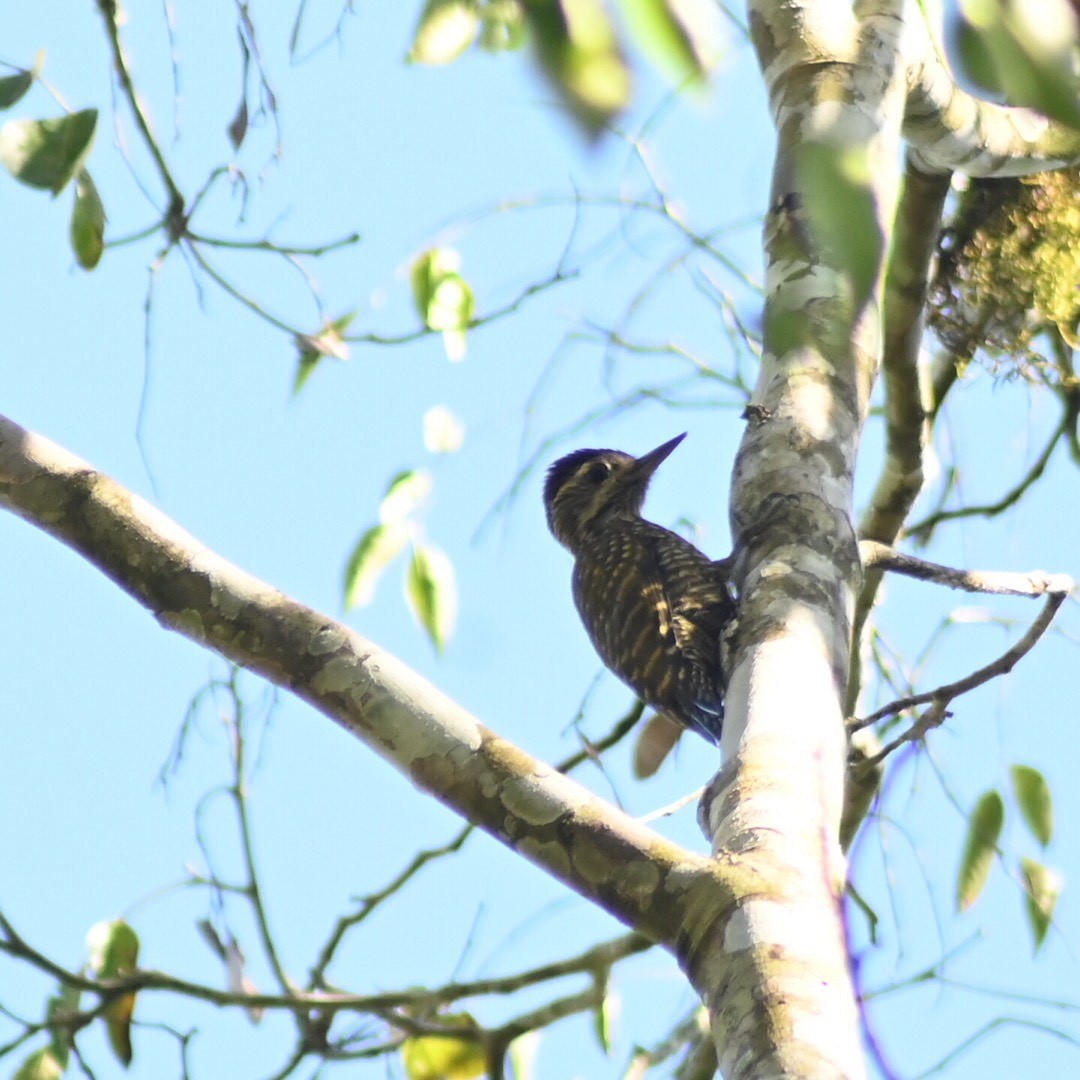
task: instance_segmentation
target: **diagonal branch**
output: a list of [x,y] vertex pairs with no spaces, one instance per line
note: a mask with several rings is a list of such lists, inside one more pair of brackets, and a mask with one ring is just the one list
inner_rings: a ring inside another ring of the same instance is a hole
[[390,654],[343,625],[287,597],[208,550],[151,505],[50,442],[0,418],[0,503],[77,551],[147,609],[165,626],[286,688],[372,747],[418,786],[620,920],[687,959],[699,947],[738,889],[759,887],[756,876],[732,856],[712,860],[674,844],[480,725],[471,715]]

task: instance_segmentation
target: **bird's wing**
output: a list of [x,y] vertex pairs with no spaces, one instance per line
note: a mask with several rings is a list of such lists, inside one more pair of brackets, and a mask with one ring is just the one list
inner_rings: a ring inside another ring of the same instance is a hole
[[722,569],[685,541],[681,545],[659,544],[654,546],[657,582],[667,582],[665,599],[677,648],[687,656],[710,670],[717,664],[717,648],[720,636],[734,612],[734,603]]

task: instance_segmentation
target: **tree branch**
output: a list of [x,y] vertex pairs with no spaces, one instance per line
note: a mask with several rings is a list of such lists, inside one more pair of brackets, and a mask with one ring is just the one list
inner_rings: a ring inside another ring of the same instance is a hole
[[976,516],[995,517],[1017,503],[1034,483],[1041,478],[1058,444],[1076,424],[1077,416],[1076,394],[1069,394],[1066,399],[1061,418],[1042,451],[1022,478],[1008,491],[993,503],[937,510],[903,531],[919,544],[926,544],[935,528],[946,521]]
[[978,99],[958,86],[946,62],[940,35],[941,12],[936,4],[933,16],[921,5],[908,5],[906,18],[909,49],[910,83],[902,133],[910,143],[912,160],[918,168],[927,173],[958,171],[973,177],[1021,175],[1055,168],[1074,162],[1080,154],[1080,133],[1029,109],[1004,106]]
[[872,755],[862,757],[857,767],[861,773],[871,769],[900,746],[918,740],[948,717],[948,705],[952,700],[1000,675],[1010,672],[1019,660],[1030,651],[1050,626],[1058,609],[1072,591],[1073,581],[1066,575],[1048,575],[1042,572],[1022,573],[962,571],[898,553],[874,542],[864,542],[859,546],[865,565],[897,571],[916,578],[967,591],[1030,597],[1046,596],[1046,603],[1024,635],[996,660],[960,679],[928,691],[901,697],[863,718],[852,718],[847,723],[849,732],[856,732],[887,717],[920,705],[931,705],[909,729]]
[[712,860],[677,846],[480,725],[472,716],[405,665],[347,627],[287,597],[210,552],[152,506],[45,439],[0,418],[0,503],[77,551],[150,611],[167,627],[290,690],[373,748],[424,790],[619,919],[684,957],[699,947],[737,888],[757,885],[734,855]]
[[166,225],[171,230],[181,223],[184,205],[184,198],[169,168],[138,97],[120,40],[117,19],[117,6],[115,0],[97,0],[97,6],[104,20],[117,76],[148,151],[153,159],[168,196],[168,207],[166,213]]
[[969,592],[1037,598],[1044,595],[1057,596],[1062,600],[1072,591],[1074,584],[1071,578],[1064,574],[1047,574],[1042,571],[1020,572],[960,570],[899,552],[875,541],[862,541],[859,546],[864,568],[890,570],[921,580]]

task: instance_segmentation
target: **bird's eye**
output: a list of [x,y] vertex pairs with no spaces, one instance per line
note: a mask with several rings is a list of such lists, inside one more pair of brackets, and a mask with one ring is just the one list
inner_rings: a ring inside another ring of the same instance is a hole
[[607,478],[610,473],[610,467],[606,462],[598,461],[591,465],[586,473],[586,477],[588,481],[594,484],[600,484]]

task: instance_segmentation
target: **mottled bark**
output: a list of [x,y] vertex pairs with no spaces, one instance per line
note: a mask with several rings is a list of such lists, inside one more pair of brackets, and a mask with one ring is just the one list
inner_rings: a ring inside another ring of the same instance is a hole
[[[751,4],[751,26],[778,133],[770,211],[765,224],[766,283],[765,350],[733,476],[731,504],[743,603],[727,707],[724,768],[710,792],[705,814],[715,852],[748,855],[771,884],[770,892],[746,899],[728,919],[726,955],[749,954],[753,973],[741,987],[733,987],[717,962],[708,1002],[724,1076],[858,1077],[864,1073],[842,912],[845,864],[838,840],[847,758],[843,702],[850,654],[851,619],[861,575],[850,494],[859,441],[880,359],[883,263],[893,218],[906,84],[900,5],[881,5],[856,17],[845,4]],[[809,142],[864,155],[875,222],[877,262],[867,294],[859,297],[845,268],[817,238],[800,183],[800,153]]]
[[[839,842],[848,749],[844,729],[852,650],[854,603],[862,584],[851,500],[855,464],[869,399],[887,341],[890,459],[867,524],[872,533],[895,534],[919,489],[926,414],[916,361],[926,278],[948,180],[924,175],[968,167],[975,172],[1022,172],[1062,163],[1080,149],[1077,135],[1029,113],[980,103],[956,88],[936,49],[941,27],[927,28],[925,7],[902,0],[870,0],[852,6],[815,0],[749,3],[749,23],[778,133],[770,209],[765,225],[766,299],[762,365],[733,475],[731,510],[742,605],[727,701],[723,768],[703,802],[703,821],[716,853],[749,856],[770,890],[739,902],[727,916],[722,955],[707,958],[695,983],[704,989],[722,1069],[726,1077],[858,1077],[864,1073],[842,912],[845,866]],[[861,164],[866,175],[861,191],[874,210],[866,249],[877,253],[870,280],[860,283],[814,220],[803,186],[805,151],[810,145]],[[905,211],[885,286],[886,255],[893,240],[902,134],[911,141]],[[740,983],[728,963],[736,956],[749,957],[750,975]]]

